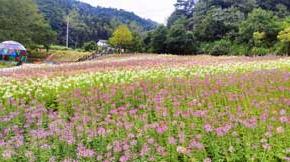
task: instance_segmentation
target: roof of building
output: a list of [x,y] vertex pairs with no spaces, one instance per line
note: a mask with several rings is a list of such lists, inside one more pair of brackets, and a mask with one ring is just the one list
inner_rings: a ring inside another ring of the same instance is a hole
[[108,43],[108,40],[99,40],[98,43]]

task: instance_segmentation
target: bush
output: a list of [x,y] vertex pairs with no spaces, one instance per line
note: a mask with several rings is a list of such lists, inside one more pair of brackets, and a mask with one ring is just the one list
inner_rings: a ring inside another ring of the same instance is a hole
[[230,54],[230,51],[232,43],[231,41],[224,39],[219,40],[214,42],[206,43],[201,43],[200,47],[198,51],[198,53],[201,53],[213,55],[215,56],[226,55]]
[[271,53],[271,50],[267,48],[261,47],[253,47],[251,50],[250,54],[253,56],[264,56]]
[[213,44],[209,49],[209,54],[212,55],[217,56],[222,55],[226,55],[230,54],[230,50],[232,43],[231,41],[222,39],[222,40],[217,41],[213,42]]
[[54,45],[53,45],[49,48],[52,50],[71,50],[71,48],[67,48],[66,46]]
[[289,45],[282,42],[279,42],[275,44],[273,48],[273,51],[275,55],[288,55],[289,53],[288,54],[289,50],[288,52],[289,48]]
[[198,49],[197,52],[199,54],[208,54],[209,52],[210,47],[210,43],[209,43],[204,42],[200,44]]
[[97,50],[97,46],[96,42],[92,41],[89,42],[85,43],[84,42],[83,49],[86,51],[96,51]]
[[237,44],[236,43],[232,44],[232,45],[230,49],[230,54],[233,55],[239,55],[237,56],[248,55],[249,53],[249,49],[248,45],[241,44]]

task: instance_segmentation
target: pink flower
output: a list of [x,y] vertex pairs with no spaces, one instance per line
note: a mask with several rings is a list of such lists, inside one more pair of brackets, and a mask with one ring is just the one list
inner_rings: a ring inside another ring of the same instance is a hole
[[243,125],[248,128],[255,128],[257,124],[257,120],[255,117],[244,121],[242,121]]
[[114,147],[113,148],[114,152],[121,152],[122,151],[122,147],[120,142],[119,141],[115,141],[114,143]]
[[279,110],[281,111],[279,112],[281,116],[282,116],[286,115],[286,110],[285,109],[281,109],[283,110]]
[[268,119],[268,114],[267,113],[263,113],[260,117],[260,120],[265,121]]
[[230,124],[228,124],[222,127],[216,128],[216,130],[215,131],[218,136],[223,136],[227,134],[230,130],[232,127]]
[[287,123],[288,122],[288,118],[286,116],[282,116],[281,118],[280,116],[280,122],[283,123]]
[[179,143],[183,143],[181,144],[185,143],[185,136],[184,132],[180,132],[178,136],[179,138]]
[[200,150],[204,148],[203,144],[195,140],[192,140],[189,146],[191,147],[189,148],[194,148]]
[[204,110],[200,110],[193,113],[193,115],[197,117],[205,117],[203,116],[207,115],[208,111]]
[[209,162],[213,161],[209,158],[207,158],[202,161],[204,162]]
[[83,158],[92,157],[96,154],[95,153],[93,150],[85,148],[83,145],[78,145],[77,151],[77,155],[80,157],[85,157]]
[[2,157],[5,159],[11,159],[12,157],[15,153],[14,151],[8,150],[4,150],[2,154]]
[[148,146],[149,145],[144,144],[140,154],[142,157],[148,154],[150,150]]
[[165,124],[162,124],[158,125],[156,129],[157,133],[162,134],[168,129],[167,125]]
[[105,136],[106,132],[105,128],[101,127],[100,128],[99,127],[97,131],[98,135],[103,136]]
[[164,156],[166,155],[166,151],[165,150],[162,146],[158,146],[156,150],[159,155]]
[[126,151],[130,149],[130,146],[128,144],[124,144],[123,146],[123,150],[125,150]]
[[129,114],[132,115],[136,114],[138,111],[137,109],[133,109],[129,111]]
[[180,146],[177,147],[177,152],[181,154],[187,154],[188,150],[184,147]]
[[204,125],[204,127],[205,131],[209,133],[210,132],[212,131],[212,126],[209,124],[208,124]]
[[130,159],[126,156],[124,155],[122,156],[121,156],[119,161],[122,162],[126,162]]
[[155,140],[152,138],[150,138],[150,140],[149,138],[147,142],[150,144],[154,144]]
[[277,133],[279,134],[284,133],[284,128],[282,127],[278,127],[276,130]]
[[0,147],[3,146],[7,145],[6,144],[6,142],[4,140],[0,140]]
[[168,139],[168,143],[174,145],[176,144],[176,139],[173,137],[169,137]]
[[78,162],[78,161],[73,159],[67,158],[61,162]]
[[43,130],[45,129],[37,129],[39,130],[34,130],[30,131],[31,136],[36,138],[39,139],[45,138],[51,135],[51,133],[48,133],[50,132]]
[[263,150],[270,150],[271,149],[271,145],[267,143],[266,143],[261,146],[265,149]]
[[34,153],[30,151],[26,151],[25,153],[25,157],[31,160],[31,161],[35,161],[35,158]]

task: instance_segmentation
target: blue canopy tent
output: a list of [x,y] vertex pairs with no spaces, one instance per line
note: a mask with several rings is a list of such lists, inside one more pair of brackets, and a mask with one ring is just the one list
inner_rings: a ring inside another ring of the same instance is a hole
[[25,47],[21,44],[17,42],[13,41],[6,41],[1,43],[0,44],[0,58],[1,60],[12,61],[22,62],[26,62],[27,55],[27,51]]

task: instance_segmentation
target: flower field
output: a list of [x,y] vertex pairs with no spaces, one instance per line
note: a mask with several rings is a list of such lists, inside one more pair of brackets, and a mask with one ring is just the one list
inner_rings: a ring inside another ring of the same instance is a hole
[[123,162],[164,161],[204,162],[217,161],[290,161],[290,58],[266,57],[256,58],[238,57],[174,56],[152,55],[142,56],[135,56],[113,57],[98,61],[73,64],[65,64],[57,66],[48,65],[0,70],[1,77],[0,88],[1,101],[0,112],[0,161],[63,161],[67,162],[80,161],[102,161],[106,162],[117,161]]

